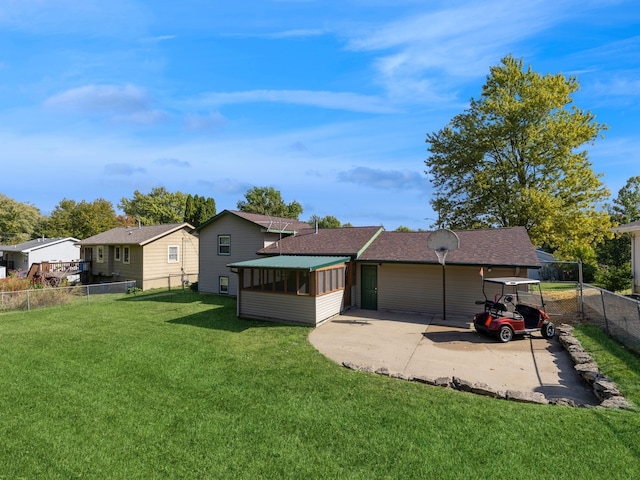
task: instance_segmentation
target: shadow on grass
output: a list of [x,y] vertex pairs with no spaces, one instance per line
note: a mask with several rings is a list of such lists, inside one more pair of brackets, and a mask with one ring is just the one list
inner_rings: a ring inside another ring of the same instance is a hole
[[282,323],[237,318],[236,313],[236,299],[232,297],[212,294],[204,294],[195,292],[178,290],[144,294],[139,294],[122,299],[121,301],[181,304],[197,304],[211,306],[207,310],[167,321],[167,323],[179,325],[186,325],[203,328],[239,333],[249,329],[262,328],[271,328],[289,326]]

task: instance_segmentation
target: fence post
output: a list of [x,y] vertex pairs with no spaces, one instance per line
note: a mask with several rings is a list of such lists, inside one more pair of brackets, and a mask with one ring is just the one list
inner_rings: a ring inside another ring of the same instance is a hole
[[605,323],[605,327],[607,334],[610,334],[607,317],[605,303],[604,295],[604,291],[600,290],[602,304],[604,319]]
[[582,262],[581,259],[578,263],[579,277],[579,312],[581,321],[584,321],[585,317],[584,308],[583,282],[583,273]]

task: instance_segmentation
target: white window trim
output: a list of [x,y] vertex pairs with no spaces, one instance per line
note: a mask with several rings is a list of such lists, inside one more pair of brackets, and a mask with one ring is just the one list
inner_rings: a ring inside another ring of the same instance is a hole
[[[229,293],[229,277],[227,276],[219,276],[219,280],[218,291],[219,294],[223,294],[228,295]],[[222,280],[225,279],[226,279],[226,291],[222,291]]]
[[[179,246],[177,245],[169,245],[167,248],[167,263],[179,263]],[[171,259],[171,249],[175,247],[176,252],[175,259]]]
[[121,246],[115,246],[114,249],[114,261],[118,261],[118,263],[121,259]]
[[[221,234],[223,235],[218,235],[217,242],[217,249],[218,255],[224,256],[228,256],[232,253],[230,253],[231,247],[231,235],[225,234]],[[221,251],[220,250],[222,246],[227,247],[229,251],[225,253],[221,253]],[[225,238],[229,239],[227,244],[221,244],[221,240]]]
[[126,264],[130,264],[131,256],[130,246],[123,246],[123,263]]
[[97,247],[96,258],[97,256],[96,261],[98,263],[104,263],[104,245],[98,245]]

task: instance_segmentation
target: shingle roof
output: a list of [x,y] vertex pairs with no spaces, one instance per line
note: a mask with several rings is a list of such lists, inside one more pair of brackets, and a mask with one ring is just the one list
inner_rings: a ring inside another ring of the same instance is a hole
[[0,245],[0,251],[15,252],[24,252],[36,250],[48,246],[53,245],[67,241],[78,242],[78,239],[70,237],[66,237],[62,238],[40,238],[27,241],[19,244],[11,245]]
[[[526,230],[523,226],[508,228],[480,230],[456,231],[460,241],[459,249],[447,253],[446,264],[540,267],[540,262]],[[358,259],[364,261],[414,263],[438,263],[437,254],[426,246],[431,232],[382,232]]]
[[179,230],[185,228],[191,231],[194,227],[188,223],[183,223],[179,224],[170,224],[146,226],[139,227],[135,226],[119,227],[106,231],[83,240],[76,243],[82,246],[97,245],[117,245],[122,244],[137,245],[141,246]]
[[312,256],[319,255],[329,255],[357,257],[370,243],[373,239],[383,231],[383,227],[346,227],[333,229],[316,229],[311,228],[304,230],[293,236],[286,237],[279,241],[258,251],[259,254],[308,255]]
[[251,213],[232,210],[224,210],[218,214],[199,226],[195,231],[199,231],[208,225],[212,223],[224,215],[233,215],[255,224],[260,227],[268,231],[273,232],[292,233],[311,228],[311,226],[307,223],[294,219]]
[[350,261],[351,257],[319,256],[294,256],[278,255],[276,256],[256,259],[229,264],[228,267],[237,268],[265,268],[288,269],[300,269],[312,271],[328,266],[345,263]]

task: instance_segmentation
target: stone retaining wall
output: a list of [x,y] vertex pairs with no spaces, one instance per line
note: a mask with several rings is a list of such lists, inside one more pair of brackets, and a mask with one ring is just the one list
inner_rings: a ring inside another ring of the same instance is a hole
[[[504,391],[498,391],[481,382],[473,382],[455,377],[441,377],[433,379],[422,376],[407,376],[401,373],[391,372],[385,367],[379,368],[357,365],[350,362],[342,362],[344,367],[354,370],[388,376],[394,378],[458,390],[490,397],[520,402],[543,404],[549,404],[579,407],[574,401],[566,398],[547,399],[542,392]],[[620,393],[616,385],[602,374],[592,357],[585,351],[573,334],[573,327],[564,323],[557,328],[558,338],[560,342],[569,353],[574,363],[575,369],[587,383],[591,385],[596,396],[601,401],[600,406],[610,408],[631,408],[630,404]]]

